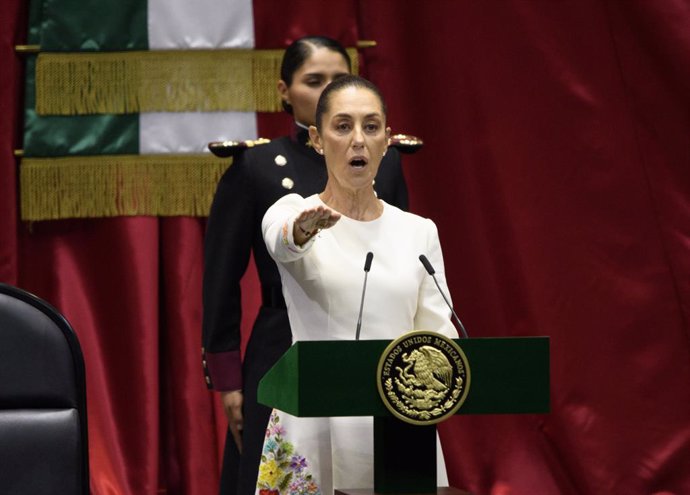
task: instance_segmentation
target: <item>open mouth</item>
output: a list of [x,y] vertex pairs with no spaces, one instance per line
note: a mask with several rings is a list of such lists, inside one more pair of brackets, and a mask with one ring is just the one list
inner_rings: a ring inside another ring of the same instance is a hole
[[366,166],[367,162],[366,158],[362,157],[353,157],[349,162],[349,164],[353,167],[358,168],[362,168]]

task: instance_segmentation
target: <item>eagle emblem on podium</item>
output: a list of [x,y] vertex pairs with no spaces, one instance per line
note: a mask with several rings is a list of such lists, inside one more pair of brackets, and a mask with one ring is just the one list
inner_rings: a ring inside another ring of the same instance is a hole
[[454,414],[463,403],[469,390],[470,378],[469,364],[463,351],[455,341],[435,332],[427,331],[415,331],[406,334],[391,342],[381,356],[377,370],[377,383],[380,395],[385,405],[393,415],[406,422],[414,424],[435,424]]

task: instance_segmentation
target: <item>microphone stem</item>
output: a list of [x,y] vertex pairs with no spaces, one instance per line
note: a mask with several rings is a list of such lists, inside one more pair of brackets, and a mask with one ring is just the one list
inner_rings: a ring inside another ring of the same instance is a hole
[[438,289],[445,301],[447,305],[450,309],[454,317],[460,328],[463,337],[468,339],[468,335],[463,325],[452,306],[450,302],[441,288],[434,274],[431,275]]
[[368,271],[365,271],[365,274],[362,294],[361,298],[360,309],[357,323],[356,332],[356,341],[360,340],[359,339],[362,321],[362,317],[363,307],[366,289],[367,280],[368,276]]

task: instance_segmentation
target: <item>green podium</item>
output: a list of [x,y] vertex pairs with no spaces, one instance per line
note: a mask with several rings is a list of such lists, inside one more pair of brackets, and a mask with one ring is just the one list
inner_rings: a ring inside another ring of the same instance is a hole
[[[394,417],[381,400],[376,383],[376,375],[379,359],[390,342],[385,340],[366,340],[362,341],[304,341],[295,343],[261,380],[258,392],[259,402],[298,417],[374,416],[374,493],[433,493],[437,492],[436,473],[436,425],[412,425]],[[466,400],[456,414],[513,414],[549,412],[549,337],[519,337],[515,338],[483,338],[455,339],[469,361],[471,384]]]

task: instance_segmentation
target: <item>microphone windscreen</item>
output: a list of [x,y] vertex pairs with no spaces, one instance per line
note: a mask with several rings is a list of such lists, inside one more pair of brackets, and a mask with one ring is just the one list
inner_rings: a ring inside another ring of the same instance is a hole
[[435,271],[431,264],[428,260],[424,254],[423,254],[419,256],[419,259],[425,268],[427,272],[431,275],[435,275]]
[[373,254],[372,252],[368,252],[366,256],[365,264],[364,267],[364,271],[367,272],[370,270],[373,258]]

